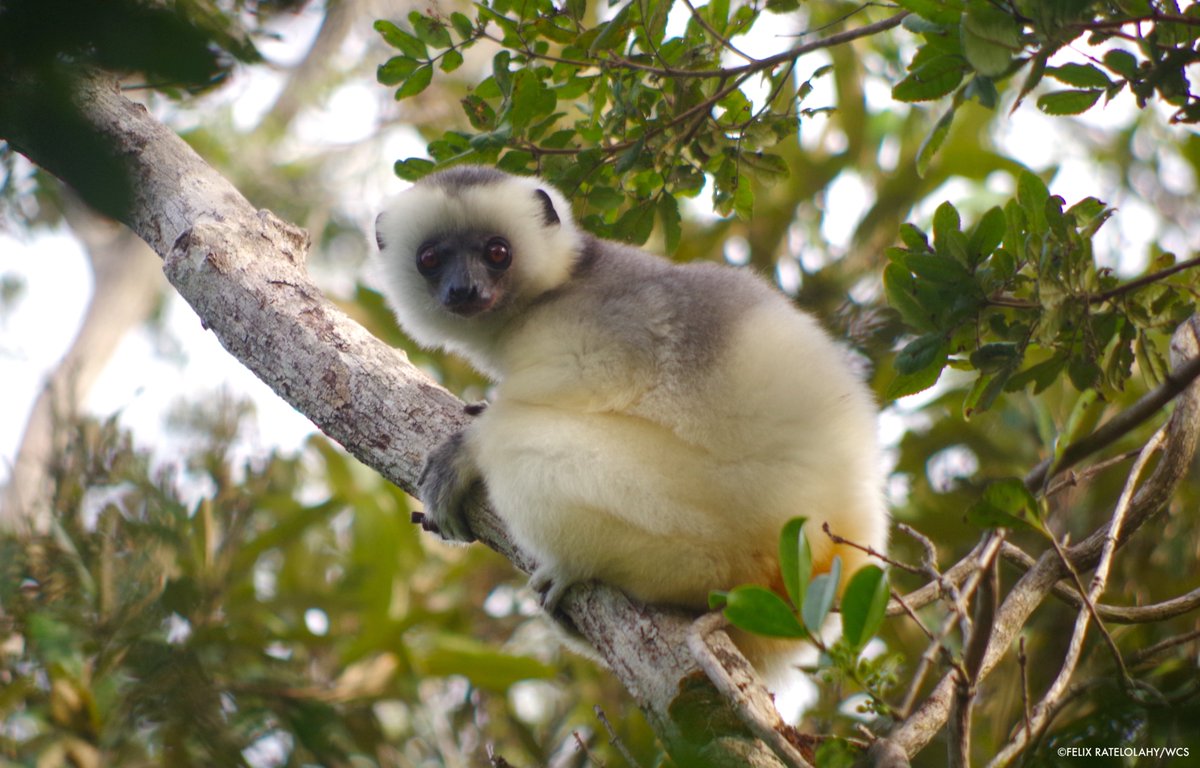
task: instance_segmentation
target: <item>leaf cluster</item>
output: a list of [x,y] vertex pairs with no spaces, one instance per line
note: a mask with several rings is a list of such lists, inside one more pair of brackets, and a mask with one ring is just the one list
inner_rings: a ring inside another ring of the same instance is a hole
[[889,400],[932,387],[947,367],[972,372],[976,378],[961,407],[965,416],[989,408],[1000,394],[1031,387],[1036,395],[1065,374],[1079,392],[1094,389],[1108,396],[1122,389],[1137,360],[1147,376],[1164,376],[1167,366],[1161,338],[1192,312],[1194,285],[1185,280],[1176,281],[1175,258],[1167,253],[1153,266],[1159,270],[1127,285],[1095,262],[1091,239],[1113,212],[1100,201],[1089,197],[1069,207],[1033,173],[1019,175],[1017,195],[1003,206],[990,209],[973,226],[965,229],[955,206],[943,202],[932,219],[932,237],[911,223],[900,228],[903,245],[890,248],[883,278],[888,302],[918,334],[895,357],[895,374],[885,392]]
[[[771,148],[796,135],[802,116],[813,113],[801,104],[825,69],[819,69],[797,88],[792,60],[723,70],[723,53],[733,47],[729,39],[749,29],[760,17],[761,7],[721,0],[696,9],[681,35],[667,35],[668,0],[624,4],[609,21],[593,22],[584,3],[489,1],[476,4],[475,16],[410,13],[406,29],[384,20],[375,27],[397,53],[378,69],[379,82],[396,88],[396,99],[412,98],[429,86],[436,70],[449,73],[463,64],[463,51],[483,43],[495,50],[489,74],[471,87],[460,103],[472,132],[448,130],[429,144],[430,160],[415,158],[396,162],[397,175],[414,181],[437,167],[466,162],[491,164],[514,173],[539,172],[586,206],[584,225],[603,236],[644,243],[658,221],[671,251],[680,233],[679,198],[699,195],[711,177],[713,206],[720,213],[748,217],[753,206],[755,181],[771,183],[788,175],[788,165]],[[752,84],[768,96],[755,103],[746,90]]]
[[[1186,71],[1200,60],[1195,43],[1200,37],[1200,8],[1192,4],[1181,11],[1178,3],[1143,0],[1117,3],[1070,0],[1029,0],[1006,4],[979,0],[900,0],[898,4],[911,12],[904,25],[923,40],[908,65],[907,75],[893,87],[892,98],[902,102],[927,102],[953,95],[951,104],[930,133],[918,157],[918,170],[922,174],[946,137],[959,105],[972,100],[990,109],[997,105],[1001,83],[1024,72],[1018,103],[1047,78],[1063,86],[1037,97],[1037,108],[1048,115],[1074,115],[1087,111],[1103,99],[1106,103],[1128,88],[1143,109],[1153,98],[1173,107],[1172,122],[1200,123],[1200,95],[1194,92]],[[1048,64],[1056,53],[1081,41],[1103,50],[1084,63]]]
[[[710,595],[710,608],[721,610],[733,626],[758,635],[809,641],[826,651],[822,664],[830,673],[854,681],[882,706],[882,695],[894,681],[894,660],[880,658],[872,660],[861,658],[862,651],[882,627],[890,592],[886,571],[875,565],[867,565],[850,576],[843,589],[841,557],[834,556],[827,572],[815,573],[811,545],[805,530],[806,518],[794,518],[784,526],[779,539],[779,559],[786,597],[760,585],[744,585]],[[837,643],[827,649],[821,635],[836,602],[840,616],[842,632]]]

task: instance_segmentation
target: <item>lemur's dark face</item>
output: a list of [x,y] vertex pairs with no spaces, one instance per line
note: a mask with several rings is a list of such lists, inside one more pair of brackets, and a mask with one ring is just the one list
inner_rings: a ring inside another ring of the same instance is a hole
[[507,239],[492,232],[468,232],[436,236],[421,243],[414,256],[415,268],[425,280],[431,294],[444,310],[460,316],[471,317],[485,313],[499,306],[505,297],[510,283],[509,269],[513,261],[512,247]]

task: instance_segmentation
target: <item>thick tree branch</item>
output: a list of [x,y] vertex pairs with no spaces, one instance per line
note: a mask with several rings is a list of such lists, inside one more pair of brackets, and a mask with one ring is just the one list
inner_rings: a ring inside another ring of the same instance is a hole
[[[404,354],[383,344],[324,298],[306,274],[307,234],[264,210],[258,210],[170,130],[152,118],[143,107],[124,98],[110,81],[86,80],[78,83],[76,101],[82,123],[128,172],[132,197],[123,220],[163,258],[167,279],[232,355],[352,454],[407,491],[412,489],[424,457],[437,442],[465,422],[462,403],[408,363]],[[600,585],[584,585],[569,591],[561,607],[570,621],[594,645],[646,713],[652,725],[684,765],[780,766],[770,749],[737,727],[715,734],[711,723],[736,720],[713,714],[727,704],[716,694],[687,649],[688,617],[635,605],[619,592]],[[0,135],[33,161],[79,189],[93,187],[44,124],[47,115],[10,106],[36,102],[37,81],[0,74],[0,124]],[[470,518],[479,539],[527,571],[533,563],[514,547],[496,516],[479,506]]]

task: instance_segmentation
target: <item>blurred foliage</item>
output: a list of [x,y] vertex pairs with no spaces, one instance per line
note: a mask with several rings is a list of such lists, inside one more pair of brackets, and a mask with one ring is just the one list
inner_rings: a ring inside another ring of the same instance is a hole
[[612,711],[626,747],[653,753],[653,740],[639,719],[625,717],[619,688],[581,659],[563,656],[501,558],[480,548],[452,549],[435,543],[408,523],[406,496],[318,437],[297,457],[234,458],[245,406],[218,399],[209,408],[185,410],[173,421],[191,445],[175,465],[155,466],[113,422],[79,421],[64,425],[66,450],[55,459],[54,529],[44,536],[4,535],[0,545],[0,765],[56,766],[145,765],[479,765],[489,748],[519,763],[546,765],[557,751],[575,752],[575,732],[602,760],[609,752],[590,707],[597,704]]

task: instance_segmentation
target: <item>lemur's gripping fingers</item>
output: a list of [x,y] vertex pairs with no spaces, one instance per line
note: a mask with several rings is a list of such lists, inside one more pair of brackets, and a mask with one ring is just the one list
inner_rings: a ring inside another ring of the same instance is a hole
[[569,587],[573,585],[578,579],[572,576],[565,568],[548,562],[537,567],[531,575],[529,585],[539,597],[544,611],[549,614],[554,615],[561,599]]
[[423,529],[450,541],[469,542],[476,540],[466,520],[466,504],[471,488],[479,479],[478,471],[465,447],[464,434],[460,432],[443,441],[428,455],[418,482],[419,496],[425,508],[424,513],[419,520],[415,514],[412,522],[421,524]]

